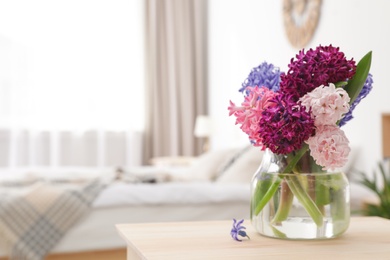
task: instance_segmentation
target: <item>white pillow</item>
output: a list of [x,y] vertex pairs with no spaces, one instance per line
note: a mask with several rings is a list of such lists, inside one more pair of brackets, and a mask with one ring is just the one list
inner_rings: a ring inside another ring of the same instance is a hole
[[255,147],[251,146],[245,153],[238,157],[232,165],[227,169],[217,178],[216,182],[223,183],[245,183],[250,184],[252,178],[261,163],[264,151],[263,153],[259,147]]
[[217,176],[216,174],[215,179],[219,178],[227,169],[231,167],[240,156],[247,152],[248,152],[249,149],[251,149],[252,145],[248,145],[238,150],[237,151],[233,153],[228,157],[226,159],[219,167],[217,171]]
[[234,148],[230,148],[228,149],[224,149],[212,151],[207,152],[201,155],[192,163],[190,167],[179,174],[174,174],[170,177],[172,181],[210,181],[214,180],[217,176],[218,170],[225,161],[240,149]]

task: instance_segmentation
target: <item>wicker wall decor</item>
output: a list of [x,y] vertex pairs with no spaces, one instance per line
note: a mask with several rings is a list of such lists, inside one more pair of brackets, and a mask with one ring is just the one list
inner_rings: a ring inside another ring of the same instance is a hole
[[296,48],[300,49],[304,47],[309,43],[312,38],[317,27],[320,15],[321,4],[321,0],[283,0],[283,13],[284,25],[287,36],[291,44]]

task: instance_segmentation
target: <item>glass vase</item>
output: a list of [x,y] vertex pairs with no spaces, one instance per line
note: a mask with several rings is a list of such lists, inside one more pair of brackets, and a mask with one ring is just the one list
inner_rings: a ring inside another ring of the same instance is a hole
[[349,184],[344,172],[325,172],[314,161],[307,150],[290,173],[284,171],[290,162],[288,156],[274,155],[270,150],[266,150],[263,157],[262,163],[254,175],[251,186],[251,221],[257,232],[264,236],[285,239],[327,239],[337,237],[346,231],[349,225],[350,217],[350,205]]

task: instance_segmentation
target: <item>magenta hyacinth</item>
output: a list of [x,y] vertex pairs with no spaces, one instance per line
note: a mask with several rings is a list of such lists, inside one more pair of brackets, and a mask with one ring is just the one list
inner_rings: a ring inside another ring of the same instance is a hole
[[262,116],[259,123],[260,127],[259,135],[264,146],[269,148],[273,152],[277,154],[287,154],[296,150],[300,149],[304,141],[305,141],[315,133],[314,120],[304,106],[297,105],[293,99],[292,95],[279,94],[269,101],[276,104],[268,107],[262,112]]
[[321,85],[327,85],[330,83],[335,83],[351,79],[355,73],[356,69],[355,61],[353,59],[347,60],[343,52],[340,52],[338,47],[334,47],[331,45],[327,46],[319,46],[315,49],[309,49],[306,53],[302,49],[296,56],[296,60],[292,59],[287,73],[281,76],[280,90],[285,93],[293,94],[295,98],[299,98]]

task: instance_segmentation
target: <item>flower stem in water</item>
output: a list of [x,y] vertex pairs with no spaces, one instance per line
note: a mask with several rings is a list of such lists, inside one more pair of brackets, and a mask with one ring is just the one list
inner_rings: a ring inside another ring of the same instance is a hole
[[[270,186],[267,191],[258,203],[257,203],[254,214],[257,215],[260,213],[260,212],[268,202],[273,196],[278,188],[282,180],[281,180],[278,176]],[[256,189],[256,193],[258,190],[260,189]]]
[[280,194],[281,192],[280,202],[278,206],[278,208],[272,222],[273,223],[281,222],[287,218],[293,201],[294,195],[291,191],[290,187],[289,187],[287,182],[284,178],[281,184],[281,189]]
[[290,188],[293,193],[304,207],[313,220],[316,224],[319,227],[323,225],[323,216],[321,212],[318,208],[317,206],[307,193],[302,187],[299,181],[296,177],[297,176],[286,176],[286,179],[288,179],[288,183]]

